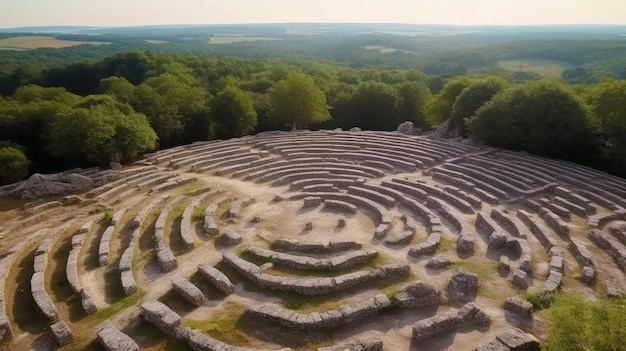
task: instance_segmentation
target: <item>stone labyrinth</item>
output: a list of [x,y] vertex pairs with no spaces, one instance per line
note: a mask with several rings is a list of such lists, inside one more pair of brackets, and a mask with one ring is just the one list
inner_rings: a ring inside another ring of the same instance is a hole
[[[74,172],[91,178],[97,186],[74,196],[26,202],[6,199],[0,219],[0,348],[11,350],[252,350],[536,350],[548,327],[522,296],[528,291],[548,300],[557,290],[576,290],[591,298],[620,295],[626,285],[626,181],[582,166],[508,151],[475,147],[466,143],[384,132],[300,131],[267,133],[224,141],[201,142],[149,154],[142,161],[120,170],[79,170]],[[20,188],[20,183],[0,189],[6,195]]]

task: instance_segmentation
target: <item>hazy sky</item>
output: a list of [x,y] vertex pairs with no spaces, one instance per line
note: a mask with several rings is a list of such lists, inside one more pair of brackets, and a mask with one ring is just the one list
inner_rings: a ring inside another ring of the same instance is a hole
[[288,22],[371,22],[465,24],[626,24],[626,0],[376,0],[181,0],[0,0],[0,27],[64,25],[121,26],[126,25],[171,24],[250,23]]

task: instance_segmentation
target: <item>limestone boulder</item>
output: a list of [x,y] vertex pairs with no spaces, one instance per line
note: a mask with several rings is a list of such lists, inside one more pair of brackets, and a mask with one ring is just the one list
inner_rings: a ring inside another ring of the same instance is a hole
[[396,130],[399,133],[409,135],[421,135],[422,133],[421,129],[415,127],[412,121],[405,121],[398,126]]

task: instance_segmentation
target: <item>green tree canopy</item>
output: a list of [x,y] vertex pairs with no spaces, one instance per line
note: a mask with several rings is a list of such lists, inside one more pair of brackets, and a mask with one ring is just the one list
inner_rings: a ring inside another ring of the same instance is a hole
[[473,82],[468,86],[462,90],[460,94],[456,98],[450,116],[455,127],[462,132],[462,136],[467,136],[464,120],[474,115],[477,110],[488,101],[497,93],[511,85],[505,80],[498,77],[490,77],[478,80]]
[[397,90],[392,86],[382,83],[362,83],[355,91],[351,99],[352,113],[356,121],[354,125],[363,129],[374,130],[394,130],[402,122],[398,112],[398,106],[400,101],[400,97]]
[[400,98],[398,105],[399,119],[401,121],[412,121],[415,126],[423,130],[431,129],[421,109],[427,104],[431,97],[431,94],[429,89],[423,81],[406,82],[397,87]]
[[48,150],[55,156],[61,159],[68,166],[106,165],[111,161],[131,161],[144,152],[152,150],[156,147],[156,135],[149,125],[145,116],[134,112],[130,106],[119,103],[109,96],[101,95],[99,96],[90,96],[70,111],[56,114],[52,120],[50,126]]
[[457,98],[463,90],[472,83],[472,79],[468,77],[460,77],[449,80],[446,84],[438,93],[433,96],[429,103],[425,105],[423,111],[431,126],[436,127],[445,121],[449,118]]
[[273,87],[270,94],[272,106],[273,115],[279,120],[292,125],[295,130],[298,127],[308,126],[326,121],[330,119],[329,109],[324,92],[316,85],[312,77],[301,73],[295,73],[289,75]]
[[254,101],[249,94],[232,85],[228,85],[218,93],[211,103],[211,109],[212,115],[217,125],[216,130],[216,136],[223,139],[234,137],[240,137],[254,131],[257,124],[257,114],[254,108]]
[[12,147],[4,147],[0,149],[0,185],[10,184],[20,180],[27,176],[30,162],[23,152],[16,148]]
[[588,100],[592,108],[594,117],[599,123],[603,130],[603,134],[606,140],[606,147],[609,158],[614,168],[621,174],[626,174],[626,81],[611,80],[603,81],[588,91]]
[[584,160],[586,155],[598,153],[597,131],[591,122],[587,105],[570,89],[558,82],[549,80],[541,80],[505,90],[499,93],[476,112],[475,116],[466,121],[471,136],[493,146],[529,151],[536,154],[567,159]]

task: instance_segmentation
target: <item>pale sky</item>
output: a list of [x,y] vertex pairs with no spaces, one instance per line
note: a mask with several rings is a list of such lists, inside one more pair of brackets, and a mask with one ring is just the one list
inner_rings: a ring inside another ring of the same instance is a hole
[[0,0],[0,28],[27,26],[73,25],[104,26],[148,25],[153,24],[195,24],[317,22],[407,23],[432,24],[626,24],[626,0],[328,0],[133,0]]

